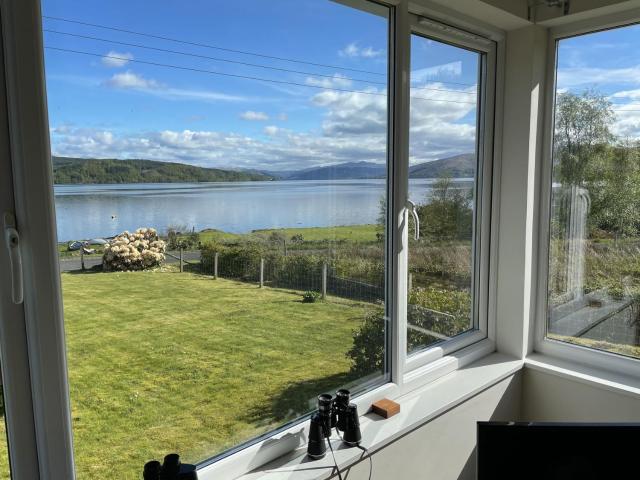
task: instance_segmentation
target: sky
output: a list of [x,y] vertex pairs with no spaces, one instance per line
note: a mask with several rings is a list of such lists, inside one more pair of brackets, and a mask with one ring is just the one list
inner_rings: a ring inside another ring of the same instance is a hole
[[[377,6],[363,12],[329,0],[319,0],[155,1],[42,0],[45,58],[52,150],[54,155],[94,158],[138,158],[182,162],[206,167],[259,169],[272,171],[300,169],[345,162],[386,162],[387,112],[388,21],[386,8]],[[479,54],[415,35],[412,41],[411,160],[413,164],[474,151]]]
[[621,140],[640,140],[640,49],[640,26],[634,25],[560,40],[558,47],[558,62],[557,87],[559,92],[568,91],[579,95],[586,90],[592,90],[605,95],[612,104],[615,120],[612,130]]

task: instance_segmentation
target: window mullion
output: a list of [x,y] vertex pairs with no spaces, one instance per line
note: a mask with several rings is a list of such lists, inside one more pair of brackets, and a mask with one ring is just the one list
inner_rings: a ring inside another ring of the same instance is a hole
[[389,225],[390,251],[389,272],[392,277],[391,281],[389,318],[391,326],[390,367],[392,381],[401,385],[406,359],[407,262],[408,258],[408,219],[406,204],[408,196],[409,152],[409,87],[410,51],[410,26],[407,0],[402,0],[394,10],[391,39],[392,43],[392,58],[390,64],[389,110],[390,114],[390,194]]

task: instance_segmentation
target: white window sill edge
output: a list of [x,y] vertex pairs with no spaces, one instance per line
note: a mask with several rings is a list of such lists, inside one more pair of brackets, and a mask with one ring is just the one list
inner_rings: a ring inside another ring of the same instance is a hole
[[640,398],[640,380],[639,378],[594,367],[577,362],[562,359],[539,353],[533,353],[526,358],[524,362],[525,368],[539,371],[611,391],[620,394],[631,396],[636,398]]
[[[362,445],[372,453],[382,448],[396,439],[412,431],[504,379],[514,374],[522,368],[523,362],[513,357],[497,353],[493,353],[483,358],[396,399],[401,406],[400,414],[386,420],[374,414],[368,414],[361,417]],[[303,446],[247,474],[236,478],[243,480],[262,478],[277,480],[294,478],[298,480],[320,480],[329,478],[335,473],[332,456],[329,451],[323,459],[312,461],[306,457],[306,446]],[[332,442],[336,459],[341,471],[361,461],[368,461],[361,450],[354,448],[345,448],[335,434]]]

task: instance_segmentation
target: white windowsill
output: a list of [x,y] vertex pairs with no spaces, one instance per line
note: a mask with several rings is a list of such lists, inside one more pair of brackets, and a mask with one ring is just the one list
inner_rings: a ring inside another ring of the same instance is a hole
[[640,379],[635,377],[603,369],[592,367],[581,363],[569,361],[538,353],[530,354],[526,359],[524,363],[525,367],[558,376],[575,381],[602,388],[615,392],[635,397],[640,397]]
[[[523,362],[507,355],[494,353],[466,366],[397,399],[401,406],[401,412],[395,416],[386,420],[374,414],[368,414],[361,417],[362,445],[372,453],[475,395],[522,369]],[[242,480],[253,480],[259,478],[270,480],[292,479],[303,480],[319,480],[329,478],[334,472],[333,460],[329,451],[323,459],[312,461],[306,457],[306,446],[297,449],[253,471],[238,478]],[[332,441],[337,463],[342,470],[365,459],[362,451],[356,448],[345,448],[334,434]]]

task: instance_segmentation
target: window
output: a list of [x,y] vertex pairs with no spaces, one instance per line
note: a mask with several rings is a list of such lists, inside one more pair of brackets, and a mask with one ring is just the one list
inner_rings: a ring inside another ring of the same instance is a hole
[[476,328],[474,303],[477,268],[474,252],[474,234],[477,217],[479,158],[478,146],[479,98],[483,54],[414,33],[411,38],[411,95],[409,197],[416,206],[416,212],[419,223],[419,236],[415,231],[415,224],[410,232],[408,271],[407,348],[410,355]]
[[[60,340],[39,359],[34,386],[46,377],[60,380],[56,387],[67,388],[60,359],[67,358],[75,466],[79,477],[135,477],[147,460],[178,450],[184,462],[198,463],[203,469],[233,451],[256,452],[269,457],[303,436],[299,425],[314,408],[318,394],[348,387],[358,402],[383,392],[391,397],[441,374],[440,365],[424,376],[416,368],[486,338],[495,42],[411,15],[407,17],[376,1],[277,0],[277,8],[266,8],[261,0],[189,8],[119,2],[99,6],[44,0],[42,21],[49,130],[35,134],[44,111],[33,112],[32,99],[22,97],[34,79],[22,71],[13,90],[19,109],[28,113],[19,120],[33,126],[35,137],[50,140],[52,155],[29,155],[24,163],[36,172],[53,170],[56,238],[47,205],[24,202],[26,212],[38,211],[42,220],[32,232],[43,232],[41,252],[55,243],[64,308],[66,358]],[[395,46],[411,41],[411,79],[403,78],[391,65],[408,64],[410,51]],[[61,435],[70,433],[63,417],[47,440],[50,448]],[[17,58],[40,58],[23,42]],[[420,227],[408,220],[412,200]],[[421,236],[402,245],[405,233]],[[38,188],[39,194],[50,186],[46,177]],[[58,443],[61,458],[70,442]],[[53,308],[58,296],[41,302]],[[50,397],[65,403],[64,392]],[[48,323],[54,336],[60,324]]]
[[387,190],[387,130],[388,8],[363,2],[368,12],[325,0],[279,1],[269,7],[257,0],[185,8],[177,3],[158,5],[113,2],[103,6],[48,0],[43,3],[44,39],[55,195],[76,465],[80,478],[132,478],[146,461],[177,450],[185,462],[198,463],[298,419],[314,409],[317,394],[348,387],[354,396],[388,380],[385,364],[385,241]]
[[633,74],[640,64],[640,54],[632,46],[639,39],[640,27],[635,25],[563,39],[557,41],[557,57],[550,224],[547,313],[547,338],[636,358],[640,357],[640,216],[640,142],[640,107],[638,101],[638,78]]

